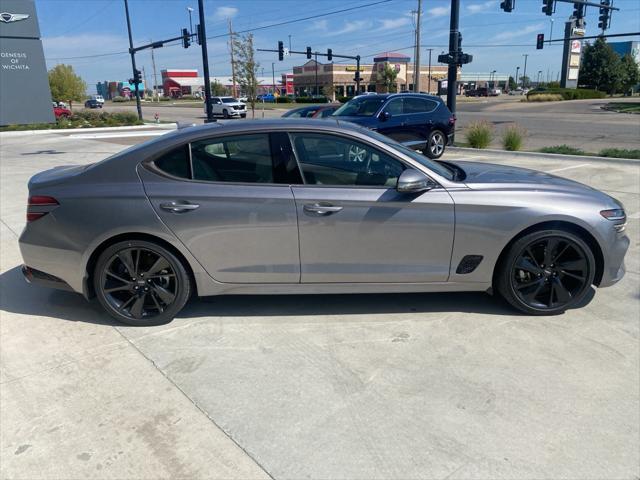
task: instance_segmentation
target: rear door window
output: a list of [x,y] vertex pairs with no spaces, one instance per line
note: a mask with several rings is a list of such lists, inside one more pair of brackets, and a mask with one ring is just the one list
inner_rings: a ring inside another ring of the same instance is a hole
[[435,101],[427,99],[415,97],[408,97],[404,99],[403,111],[407,114],[420,113],[428,113],[434,110],[439,105]]

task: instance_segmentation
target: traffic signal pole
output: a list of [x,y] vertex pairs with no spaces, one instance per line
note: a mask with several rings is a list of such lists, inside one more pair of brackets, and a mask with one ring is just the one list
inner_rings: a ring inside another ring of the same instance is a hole
[[[459,16],[460,0],[451,0],[450,30],[449,45],[449,52],[455,57],[461,53],[459,50]],[[455,115],[456,111],[457,79],[457,62],[449,62],[448,67],[447,100],[447,105],[450,111]]]
[[203,65],[204,85],[206,116],[205,122],[215,122],[211,100],[211,93],[210,78],[208,57],[204,9],[203,0],[198,0],[199,19],[200,23],[198,29],[198,37],[201,45]]
[[128,0],[124,0],[124,1],[129,42],[129,50],[131,57],[132,67],[133,71],[134,85],[136,101],[136,106],[139,120],[143,121],[143,116],[141,106],[139,90],[139,74],[136,66],[135,55],[135,50],[133,46],[132,34],[130,18],[128,6]]

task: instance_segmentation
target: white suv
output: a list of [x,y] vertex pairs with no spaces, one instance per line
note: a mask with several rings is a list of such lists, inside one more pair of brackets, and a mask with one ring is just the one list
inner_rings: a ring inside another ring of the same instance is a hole
[[[232,97],[212,97],[211,99],[213,114],[225,118],[231,118],[235,117],[246,118],[246,104]],[[205,107],[205,114],[206,112],[206,105]]]
[[102,95],[91,95],[90,99],[95,100],[100,104],[102,105],[106,102],[105,101]]

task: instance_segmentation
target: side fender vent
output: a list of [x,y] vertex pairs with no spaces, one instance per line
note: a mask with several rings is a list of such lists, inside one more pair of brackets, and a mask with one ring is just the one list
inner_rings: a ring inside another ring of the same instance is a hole
[[456,270],[456,274],[467,274],[473,272],[481,262],[484,256],[478,255],[465,255],[460,262]]

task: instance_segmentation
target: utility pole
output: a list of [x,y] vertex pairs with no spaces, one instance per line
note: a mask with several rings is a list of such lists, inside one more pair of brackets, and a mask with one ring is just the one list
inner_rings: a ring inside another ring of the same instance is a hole
[[215,122],[211,101],[211,91],[209,70],[207,46],[205,19],[203,0],[198,0],[199,18],[200,23],[198,27],[198,35],[201,42],[203,64],[204,84],[206,114],[206,118],[205,122]]
[[189,17],[189,22],[190,28],[189,33],[193,34],[192,15],[192,13],[194,9],[191,7],[187,7],[187,9]]
[[275,64],[276,63],[272,62],[272,89],[274,94],[276,93],[275,74]]
[[234,98],[237,97],[236,84],[235,65],[234,58],[234,48],[233,46],[234,36],[232,28],[232,22],[230,18],[228,19],[229,37],[229,48],[231,64],[232,76],[232,95]]
[[318,69],[317,52],[314,53],[315,69],[315,95],[319,95],[318,88]]
[[523,54],[524,58],[525,58],[522,83],[522,87],[523,89],[525,88],[525,84],[527,65],[527,61],[529,54]]
[[148,88],[148,83],[146,75],[145,67],[143,65],[142,67],[142,72],[145,88],[143,91],[143,94]]
[[[154,48],[151,48],[151,56],[153,73],[154,83],[153,89],[154,93],[154,97],[156,98],[156,101],[159,101],[159,98],[157,90],[157,74],[155,61],[154,52]],[[153,43],[151,39],[149,43]]]
[[517,66],[516,71],[516,77],[515,79],[516,89],[519,83],[519,72],[520,68],[521,67]]
[[[131,57],[132,67],[134,76],[134,80],[137,80],[139,76],[136,66],[135,57],[135,53],[133,45],[131,26],[129,11],[128,6],[128,0],[124,0],[125,9],[127,25],[129,42],[129,50]],[[140,100],[139,87],[139,83],[136,81],[134,81],[135,94],[136,100],[136,106],[139,120],[143,120],[142,110]]]
[[431,93],[431,68],[432,54],[433,48],[428,48],[430,49],[427,49],[429,53],[428,73],[428,87],[427,92],[430,93]]
[[291,42],[291,39],[292,35],[290,34],[288,35],[289,43],[289,48],[290,52],[292,49],[291,44],[292,46]]
[[422,0],[418,0],[418,8],[416,14],[416,47],[415,51],[414,74],[414,92],[420,93],[420,53],[421,31],[421,6]]
[[[459,16],[460,0],[452,0],[451,3],[450,26],[449,47],[449,53],[458,55],[457,54],[461,53],[459,47]],[[454,115],[456,111],[457,79],[457,70],[458,66],[456,62],[452,62],[448,64],[447,104],[449,109]]]

